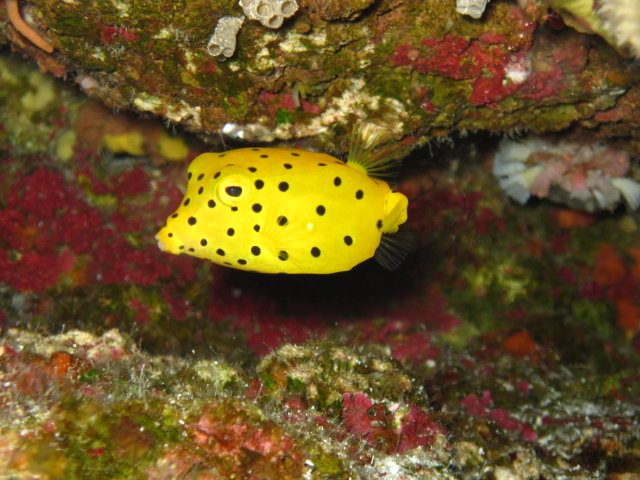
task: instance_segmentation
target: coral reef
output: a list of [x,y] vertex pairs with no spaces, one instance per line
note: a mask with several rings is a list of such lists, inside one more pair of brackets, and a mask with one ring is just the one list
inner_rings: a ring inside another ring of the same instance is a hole
[[[186,167],[206,147],[174,126],[103,107],[18,59],[0,56],[0,409],[0,478],[138,478],[383,479],[552,478],[609,480],[635,477],[640,463],[640,216],[629,207],[591,214],[537,201],[524,207],[506,199],[490,170],[501,140],[486,133],[528,127],[535,130],[574,128],[555,144],[526,139],[520,146],[546,148],[550,153],[532,158],[547,172],[536,184],[523,184],[541,194],[568,186],[574,191],[592,170],[600,172],[598,188],[611,188],[615,179],[635,178],[640,100],[635,70],[594,35],[578,35],[536,10],[537,3],[492,2],[479,22],[457,15],[451,2],[301,2],[297,14],[276,31],[246,21],[234,56],[220,63],[205,51],[213,21],[239,8],[234,2],[59,2],[35,0],[22,12],[56,47],[52,56],[30,43],[7,23],[1,32],[48,71],[73,73],[80,88],[117,106],[131,105],[210,133],[225,130],[246,141],[320,134],[306,145],[334,144],[337,154],[346,150],[348,124],[368,116],[391,128],[409,149],[426,137],[448,135],[452,141],[433,142],[409,155],[396,188],[409,199],[408,226],[414,235],[413,251],[399,269],[388,272],[367,261],[348,272],[329,276],[262,275],[227,270],[191,257],[166,255],[157,249],[154,234],[182,200]],[[602,205],[593,192],[580,205]]]

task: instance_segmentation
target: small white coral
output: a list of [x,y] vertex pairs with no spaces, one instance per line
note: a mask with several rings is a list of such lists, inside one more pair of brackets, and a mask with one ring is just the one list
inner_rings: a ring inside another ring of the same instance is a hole
[[469,16],[475,19],[480,19],[484,12],[486,7],[490,0],[456,0],[456,11],[461,14]]
[[223,16],[218,22],[214,31],[207,44],[207,51],[210,55],[218,57],[222,56],[228,58],[234,54],[236,47],[236,36],[244,21],[244,17],[239,17]]
[[632,210],[640,207],[640,183],[626,176],[631,168],[628,153],[600,143],[587,144],[565,141],[555,142],[534,135],[520,141],[506,140],[502,141],[494,159],[493,174],[498,180],[501,188],[510,197],[523,204],[532,196],[547,198],[570,207],[590,212],[602,210],[612,210],[624,201]]
[[298,3],[294,0],[239,0],[239,3],[248,18],[259,21],[263,25],[269,28],[276,29],[282,25],[285,19],[291,17],[298,9]]

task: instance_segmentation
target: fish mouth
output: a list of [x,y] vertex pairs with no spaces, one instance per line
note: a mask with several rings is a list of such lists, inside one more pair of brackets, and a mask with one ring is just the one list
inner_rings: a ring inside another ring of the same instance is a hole
[[178,254],[181,253],[178,248],[178,245],[175,238],[170,238],[167,231],[166,226],[155,235],[155,239],[158,247],[161,251],[174,254]]
[[162,239],[159,234],[156,234],[155,236],[155,240],[156,238],[158,248],[162,251],[167,251],[167,249]]

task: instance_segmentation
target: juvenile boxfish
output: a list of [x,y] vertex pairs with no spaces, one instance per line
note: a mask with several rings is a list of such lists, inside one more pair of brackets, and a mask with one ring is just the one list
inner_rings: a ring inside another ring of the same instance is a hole
[[404,149],[396,144],[390,144],[384,130],[370,123],[355,129],[346,163],[330,155],[291,148],[244,148],[218,153],[205,153],[193,160],[188,169],[186,194],[181,204],[156,236],[160,250],[175,254],[186,254],[209,260],[217,264],[238,269],[266,273],[326,274],[348,270],[373,256],[386,268],[396,268],[408,254],[407,235],[398,229],[407,219],[408,200],[402,193],[394,192],[382,177],[398,166]]

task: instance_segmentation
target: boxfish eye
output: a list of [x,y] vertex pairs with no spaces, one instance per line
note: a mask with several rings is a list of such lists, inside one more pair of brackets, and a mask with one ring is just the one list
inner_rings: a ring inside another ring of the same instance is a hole
[[225,191],[229,196],[234,197],[239,197],[242,193],[242,187],[238,186],[229,186],[225,188]]
[[218,199],[225,205],[232,207],[236,207],[249,201],[252,196],[253,188],[251,180],[247,177],[240,175],[229,175],[220,179],[220,182],[216,189]]

